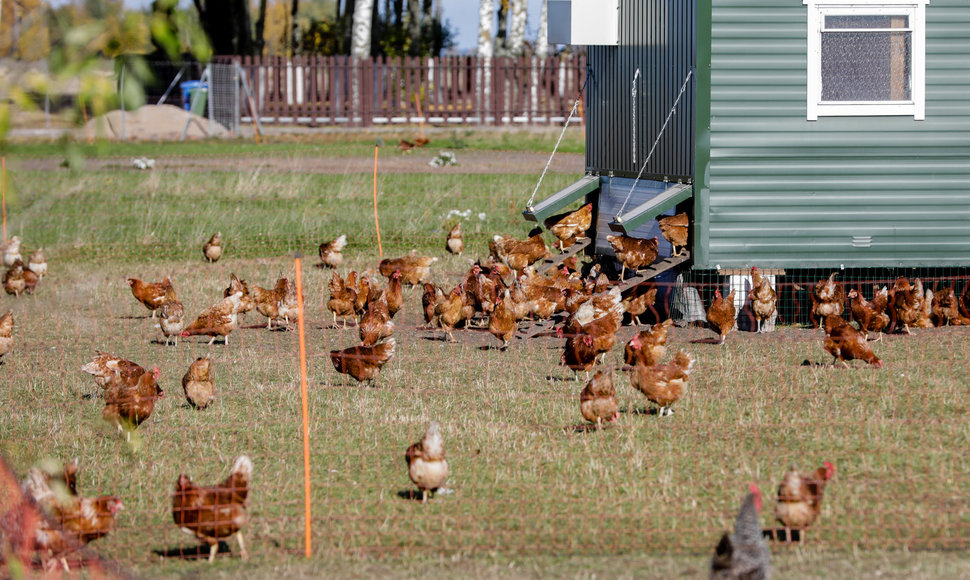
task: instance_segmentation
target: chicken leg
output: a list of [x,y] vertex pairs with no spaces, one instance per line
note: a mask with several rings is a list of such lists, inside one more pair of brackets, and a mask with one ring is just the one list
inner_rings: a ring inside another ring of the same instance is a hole
[[236,534],[237,541],[239,545],[241,554],[241,558],[244,560],[248,560],[249,556],[245,548],[243,537],[241,531]]
[[208,560],[209,564],[210,563],[214,562],[215,556],[218,551],[219,546],[218,541],[214,543],[210,544],[210,551],[209,549],[210,554]]

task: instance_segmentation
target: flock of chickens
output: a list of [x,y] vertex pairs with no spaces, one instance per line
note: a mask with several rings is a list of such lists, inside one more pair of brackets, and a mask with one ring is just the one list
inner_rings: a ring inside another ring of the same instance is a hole
[[[360,382],[375,383],[382,367],[395,357],[394,317],[405,305],[405,288],[420,287],[424,322],[428,328],[439,329],[453,342],[456,328],[475,325],[487,329],[507,350],[524,322],[559,318],[554,334],[564,340],[561,364],[575,373],[584,372],[588,381],[580,394],[580,412],[597,430],[619,419],[613,367],[602,365],[626,316],[639,326],[639,316],[654,305],[658,288],[639,286],[626,295],[594,266],[589,275],[582,277],[573,256],[544,276],[533,265],[553,255],[538,230],[524,240],[497,235],[489,242],[489,258],[474,262],[452,290],[430,283],[431,268],[438,258],[413,254],[380,261],[377,268],[386,285],[371,272],[339,274],[346,235],[318,247],[322,266],[333,268],[327,303],[335,328],[356,324],[361,344],[329,353],[334,369]],[[847,295],[834,273],[812,289],[813,314],[826,333],[824,348],[838,361],[863,360],[877,367],[883,364],[868,344],[870,334],[937,324],[969,324],[970,289],[958,301],[953,287],[936,293],[900,277],[891,288],[878,289],[870,302],[853,289]],[[127,278],[132,295],[151,312],[167,343],[197,334],[227,341],[242,315],[253,310],[267,318],[267,327],[288,326],[300,310],[294,283],[282,276],[271,289],[250,285],[233,274],[222,298],[190,321],[169,277],[155,283]],[[43,515],[19,547],[29,546],[43,555],[44,562],[61,561],[66,568],[65,554],[110,532],[123,502],[114,496],[83,498],[77,492],[77,461],[49,473],[33,467],[24,483],[25,511],[36,505]],[[198,487],[184,474],[178,478],[172,503],[173,522],[209,546],[211,561],[221,540],[236,536],[244,558],[246,554],[241,532],[247,521],[246,500],[253,470],[252,460],[240,455],[226,480],[212,487]],[[623,348],[623,361],[631,386],[659,407],[659,416],[673,414],[671,407],[685,394],[696,358],[683,349],[663,363],[672,320],[667,319],[637,333]],[[103,418],[127,436],[150,416],[163,392],[158,383],[161,372],[99,351],[81,370],[92,375],[104,402]],[[733,533],[726,533],[717,548],[710,572],[716,578],[766,578],[770,573],[770,556],[757,517],[763,499],[755,486],[742,505]],[[818,518],[824,487],[835,471],[828,461],[816,471],[805,475],[792,468],[779,486],[775,515],[786,529],[804,530]],[[449,471],[441,428],[433,421],[420,441],[406,449],[408,471],[424,502],[447,482]],[[181,380],[186,401],[202,411],[217,399],[209,356],[196,358]],[[608,235],[623,270],[640,270],[657,260],[658,240]],[[551,217],[543,224],[557,239],[555,247],[564,252],[584,236],[591,225],[592,207]],[[14,293],[7,284],[34,274],[34,285],[47,271],[39,250],[25,268],[19,255],[19,239],[4,247],[5,287],[10,294],[33,289],[28,281]],[[759,333],[776,312],[776,294],[768,279],[752,267],[749,298]],[[721,345],[736,326],[735,291],[725,296],[716,291],[706,316]],[[688,216],[682,214],[658,220],[664,237],[676,248],[687,246]],[[12,313],[0,318],[0,357],[12,348]],[[203,245],[203,255],[209,263],[221,259],[223,238],[219,232]],[[460,222],[448,232],[444,249],[460,256],[464,249]],[[13,536],[10,521],[0,521],[7,543]],[[841,316],[848,311],[858,329]]]

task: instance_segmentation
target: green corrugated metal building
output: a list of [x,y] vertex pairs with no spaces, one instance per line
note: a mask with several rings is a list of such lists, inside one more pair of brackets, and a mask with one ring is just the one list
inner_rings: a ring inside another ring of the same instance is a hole
[[[631,223],[643,224],[672,205],[651,207],[650,198],[677,181],[689,184],[690,199],[677,198],[678,208],[693,211],[692,258],[696,269],[759,267],[802,268],[831,267],[970,266],[970,7],[965,0],[620,0],[618,45],[589,45],[587,173],[599,178],[599,190],[587,194],[601,205],[596,237],[602,237],[618,201],[598,198],[616,192],[625,200],[639,169],[643,170],[631,207],[642,209]],[[651,160],[646,157],[691,66],[693,77]]]

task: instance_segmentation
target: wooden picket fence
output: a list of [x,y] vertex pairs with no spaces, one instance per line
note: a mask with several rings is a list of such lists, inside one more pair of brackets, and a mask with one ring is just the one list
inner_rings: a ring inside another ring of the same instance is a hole
[[[518,124],[563,124],[574,104],[587,74],[585,54],[545,57],[498,57],[487,59],[470,56],[387,58],[383,57],[356,59],[347,56],[249,57],[217,57],[216,62],[239,62],[246,73],[262,123],[367,126],[405,123],[501,125]],[[242,102],[244,123],[249,112],[246,103]],[[581,106],[574,121],[583,122]]]

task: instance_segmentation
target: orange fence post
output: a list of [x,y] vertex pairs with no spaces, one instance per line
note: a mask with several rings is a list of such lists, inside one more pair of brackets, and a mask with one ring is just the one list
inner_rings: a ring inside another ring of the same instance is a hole
[[373,178],[373,200],[375,223],[380,257],[383,258],[383,254],[380,231],[379,225],[377,201],[377,183],[378,161],[380,142],[375,145]]
[[311,517],[310,451],[309,442],[308,395],[304,312],[303,303],[301,256],[298,252],[295,257],[295,280],[298,310],[298,332],[300,367],[302,408],[303,444],[304,470],[305,514],[305,557],[310,559],[312,552]]
[[423,121],[424,121],[423,115],[421,107],[420,96],[418,93],[415,93],[414,98],[417,108],[418,115],[420,120],[419,121],[420,136],[422,139],[425,138],[424,125]]

